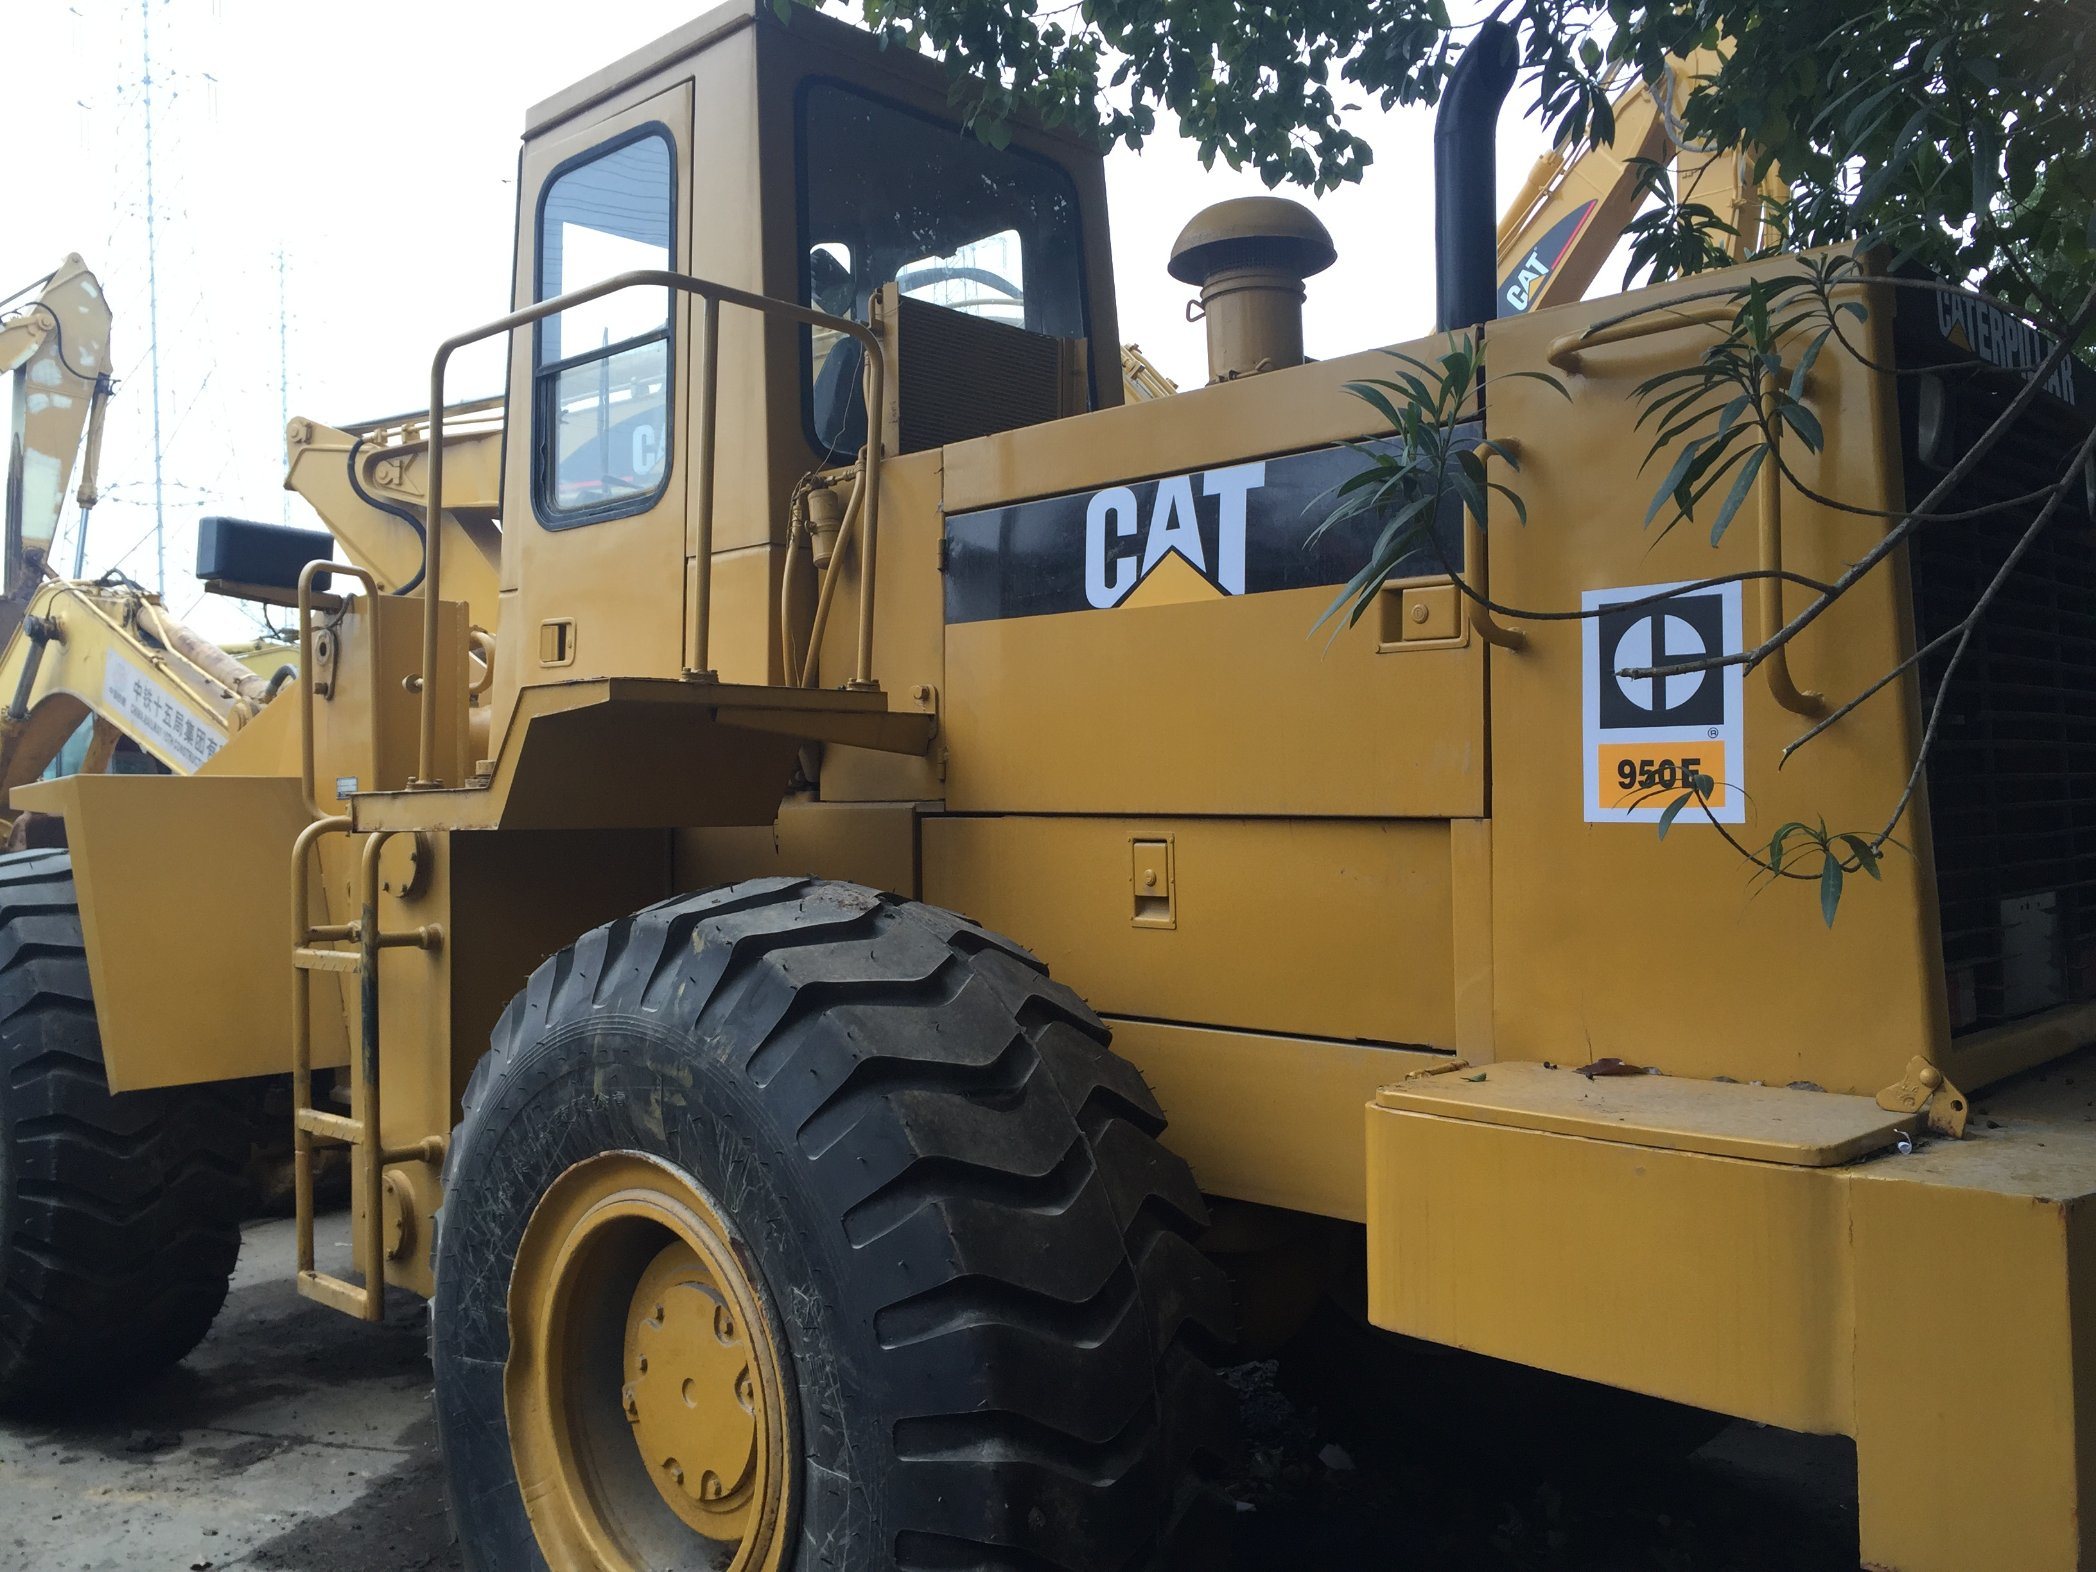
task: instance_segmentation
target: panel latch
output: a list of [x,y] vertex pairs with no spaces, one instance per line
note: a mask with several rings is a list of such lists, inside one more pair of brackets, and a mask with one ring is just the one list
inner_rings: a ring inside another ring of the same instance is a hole
[[1132,923],[1135,927],[1176,928],[1176,892],[1173,837],[1168,835],[1131,837],[1131,856]]
[[1929,1129],[1953,1138],[1961,1138],[1965,1132],[1969,1113],[1968,1098],[1947,1079],[1940,1069],[1923,1056],[1914,1056],[1909,1062],[1900,1080],[1880,1091],[1875,1098],[1877,1106],[1891,1112],[1924,1114]]

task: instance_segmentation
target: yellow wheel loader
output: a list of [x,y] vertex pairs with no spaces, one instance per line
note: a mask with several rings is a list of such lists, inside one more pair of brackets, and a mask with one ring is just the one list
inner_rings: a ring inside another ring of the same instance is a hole
[[[956,128],[939,67],[808,11],[730,3],[532,109],[519,163],[514,310],[437,348],[428,404],[381,475],[353,433],[307,427],[313,475],[369,493],[341,527],[388,530],[383,563],[220,561],[218,576],[296,605],[300,677],[190,776],[81,775],[14,789],[13,802],[64,816],[71,852],[0,864],[0,1347],[10,1396],[175,1358],[198,1319],[141,1339],[142,1292],[223,1277],[231,1238],[187,1209],[182,1141],[208,1141],[212,1087],[289,1069],[300,1166],[298,1292],[365,1321],[403,1292],[430,1300],[438,1427],[461,1544],[474,1567],[793,1569],[1221,1565],[1209,1484],[1229,1413],[1212,1361],[1288,1338],[1327,1287],[1378,1328],[1712,1411],[1856,1440],[1864,1559],[1914,1572],[2091,1565],[2086,1457],[2096,1148],[2065,1063],[2094,1024],[2088,499],[2037,541],[1928,765],[1903,837],[1829,927],[1794,880],[1756,893],[1738,851],[1793,821],[1863,822],[1897,798],[1919,754],[1926,671],[1907,660],[1957,619],[2003,520],[1923,532],[1747,675],[1744,656],[1808,596],[1884,545],[1911,498],[2015,502],[2088,447],[2090,375],[1976,297],[1822,271],[1853,352],[1778,353],[1823,437],[1762,468],[1731,531],[1640,529],[1654,488],[1638,388],[1699,360],[1737,316],[1702,280],[1499,316],[1490,127],[1514,71],[1506,35],[1487,28],[1441,110],[1440,335],[1398,350],[1429,367],[1488,362],[1451,411],[1483,508],[1438,507],[1350,624],[1318,621],[1374,558],[1388,521],[1334,505],[1394,441],[1386,413],[1353,392],[1405,364],[1380,350],[1304,364],[1299,301],[1333,246],[1293,203],[1226,204],[1193,220],[1170,262],[1207,308],[1211,384],[1124,397],[1100,154],[1024,121],[996,149]],[[490,338],[508,348],[502,439],[454,462],[447,362]],[[353,1256],[316,1250],[306,1167],[323,1144],[353,1153]],[[135,1108],[173,1124],[111,1172],[99,1129]],[[1787,744],[1887,670],[1898,676],[1778,771]],[[149,1253],[99,1219],[139,1201],[162,1209]],[[2021,415],[1982,472],[1969,433],[1999,411]],[[1778,256],[1738,269],[1726,290],[1823,262]],[[350,1104],[322,1106],[315,1076],[339,1066]]]

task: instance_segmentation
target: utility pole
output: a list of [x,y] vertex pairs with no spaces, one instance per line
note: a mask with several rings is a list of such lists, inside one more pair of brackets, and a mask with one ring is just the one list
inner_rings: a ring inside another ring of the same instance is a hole
[[150,13],[154,0],[140,0],[142,35],[145,157],[145,210],[147,242],[149,355],[152,411],[153,483],[154,504],[155,590],[165,594],[165,551],[161,392],[157,296],[157,250],[153,115],[153,88]]
[[[279,382],[280,404],[279,430],[280,436],[288,432],[288,328],[285,250],[280,243],[276,255],[279,304]],[[280,523],[290,524],[289,492],[284,492],[280,500]],[[288,445],[284,451],[284,463],[288,467]]]

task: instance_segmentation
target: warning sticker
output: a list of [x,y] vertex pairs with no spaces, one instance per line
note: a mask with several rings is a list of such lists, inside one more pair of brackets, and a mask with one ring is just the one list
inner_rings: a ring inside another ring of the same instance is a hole
[[170,695],[158,687],[113,651],[106,657],[104,697],[123,729],[190,773],[202,767],[220,747],[224,739],[184,710]]
[[[1744,672],[1739,666],[1655,676],[1625,676],[1620,673],[1680,665],[1716,654],[1737,654],[1744,648],[1741,584],[1732,583],[1674,594],[1678,584],[1621,587],[1586,591],[1582,608],[1592,614],[1583,621],[1583,739],[1586,821],[1604,823],[1653,823],[1701,774],[1713,782],[1708,804],[1711,816],[1724,823],[1743,823],[1746,807],[1738,779],[1744,763],[1743,722]],[[1702,810],[1691,804],[1676,822],[1692,823]]]

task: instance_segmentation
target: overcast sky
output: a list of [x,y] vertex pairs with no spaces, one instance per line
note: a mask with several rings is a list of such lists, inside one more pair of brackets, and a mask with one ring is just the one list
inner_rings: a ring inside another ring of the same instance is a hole
[[[157,267],[166,590],[171,608],[221,639],[253,635],[256,616],[204,596],[191,574],[196,520],[209,511],[314,523],[282,488],[282,410],[340,423],[423,406],[429,354],[442,337],[508,309],[516,144],[526,106],[702,12],[695,0],[605,0],[589,8],[540,0],[431,0],[385,15],[257,0],[7,0],[8,93],[0,98],[0,154],[8,196],[0,211],[0,295],[47,271],[68,251],[79,251],[103,280],[116,315],[112,355],[122,387],[112,407],[87,563],[91,575],[115,566],[151,585],[156,580],[148,340],[146,117],[150,98]],[[1338,242],[1339,263],[1309,283],[1306,346],[1318,358],[1417,336],[1432,328],[1430,112],[1365,110],[1356,119],[1378,155],[1363,184],[1311,202]],[[1140,155],[1116,151],[1107,164],[1122,332],[1184,385],[1205,379],[1202,329],[1184,319],[1189,290],[1166,277],[1168,248],[1186,219],[1208,202],[1264,189],[1254,176],[1203,170],[1190,145],[1163,134]],[[1514,189],[1545,141],[1537,126],[1510,113],[1500,141],[1501,195]],[[498,363],[488,356],[454,364],[453,398],[497,391]],[[71,508],[56,560],[71,565]]]

